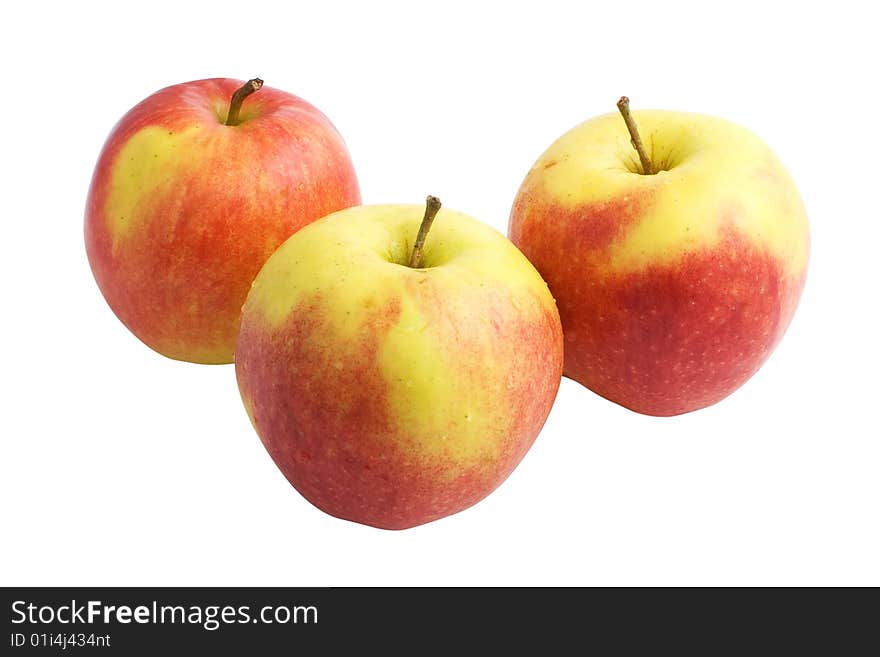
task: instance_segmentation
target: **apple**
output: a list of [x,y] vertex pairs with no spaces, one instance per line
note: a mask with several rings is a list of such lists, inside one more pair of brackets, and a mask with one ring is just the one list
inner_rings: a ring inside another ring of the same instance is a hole
[[771,353],[791,321],[804,284],[809,252],[808,225],[804,207],[790,176],[768,147],[747,129],[716,117],[668,111],[630,111],[625,97],[618,106],[625,120],[612,113],[582,123],[558,139],[538,160],[524,180],[512,208],[508,234],[544,277],[558,303],[565,336],[565,374],[602,396],[636,412],[668,417],[706,407],[726,397],[754,374]]
[[431,196],[426,209],[415,205],[360,206],[334,213],[297,232],[271,256],[258,275],[243,307],[235,364],[241,396],[256,431],[281,472],[308,501],[333,516],[386,529],[407,528],[447,516],[475,504],[501,484],[528,451],[546,419],[558,389],[562,371],[562,331],[555,303],[543,280],[528,261],[503,235],[466,215],[443,209],[426,241],[425,236],[440,203]]
[[304,100],[285,92],[266,87],[258,80],[209,79],[175,85],[158,91],[131,109],[113,129],[100,154],[89,190],[85,215],[85,241],[89,261],[98,285],[114,313],[143,343],[171,358],[201,363],[231,363],[241,309],[252,280],[270,254],[292,233],[317,218],[360,202],[359,188],[346,146],[328,118]]

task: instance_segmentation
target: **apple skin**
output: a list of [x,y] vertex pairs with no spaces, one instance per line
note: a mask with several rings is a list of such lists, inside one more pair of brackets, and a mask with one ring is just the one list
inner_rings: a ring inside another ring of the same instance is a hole
[[378,205],[346,209],[309,225],[285,242],[260,271],[243,308],[236,355],[236,372],[241,395],[254,427],[275,463],[295,488],[314,505],[333,516],[385,529],[404,529],[453,514],[474,504],[498,487],[525,455],[544,423],[556,395],[562,372],[562,331],[555,303],[539,273],[504,236],[468,216],[443,208],[436,217],[423,249],[423,269],[406,267],[424,210],[420,205]]
[[801,199],[787,172],[767,146],[745,128],[715,117],[647,109],[633,113],[657,175],[642,175],[623,120],[616,114],[603,115],[577,126],[554,143],[530,170],[516,197],[510,217],[509,236],[543,275],[557,301],[565,335],[565,375],[608,399],[640,413],[659,416],[682,414],[714,404],[736,390],[760,368],[788,328],[804,285],[809,251],[808,223]]
[[253,279],[269,255],[292,233],[320,216],[361,202],[357,179],[344,142],[329,120],[311,105],[296,96],[265,86],[244,101],[237,126],[223,125],[232,94],[244,83],[231,79],[210,79],[175,85],[156,92],[129,111],[114,128],[102,150],[92,180],[85,213],[85,241],[89,261],[99,287],[115,314],[139,339],[158,352],[172,358],[201,363],[228,363],[232,361],[240,310]]

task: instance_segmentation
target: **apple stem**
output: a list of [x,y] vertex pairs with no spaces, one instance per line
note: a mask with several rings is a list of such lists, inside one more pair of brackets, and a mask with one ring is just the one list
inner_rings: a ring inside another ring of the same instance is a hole
[[263,79],[255,78],[248,81],[234,92],[231,99],[225,125],[230,126],[238,125],[240,110],[244,100],[253,93],[261,89],[263,85]]
[[419,229],[409,262],[409,267],[414,268],[421,268],[422,251],[423,245],[434,219],[441,207],[441,203],[438,198],[429,195],[426,199],[426,206],[424,215],[420,225]]
[[623,95],[618,102],[617,106],[625,122],[631,138],[631,143],[633,147],[637,152],[641,163],[643,175],[652,175],[655,173],[653,169],[651,161],[648,156],[643,143],[639,134],[638,129],[629,107],[629,98]]

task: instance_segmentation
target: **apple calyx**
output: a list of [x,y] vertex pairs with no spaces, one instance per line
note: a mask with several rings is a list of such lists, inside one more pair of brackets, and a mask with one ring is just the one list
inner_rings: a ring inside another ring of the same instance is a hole
[[263,85],[263,79],[255,78],[248,81],[234,92],[230,100],[230,104],[225,123],[226,126],[233,126],[239,124],[239,113],[244,100],[253,93],[261,89]]
[[647,175],[654,175],[655,171],[645,149],[644,145],[639,134],[637,126],[629,108],[629,98],[623,95],[618,102],[617,106],[624,120],[631,138],[631,143],[633,147],[637,152],[642,166],[642,174]]
[[422,252],[423,245],[435,217],[441,207],[441,201],[436,197],[429,195],[426,199],[426,207],[412,251],[408,266],[411,268],[421,268]]

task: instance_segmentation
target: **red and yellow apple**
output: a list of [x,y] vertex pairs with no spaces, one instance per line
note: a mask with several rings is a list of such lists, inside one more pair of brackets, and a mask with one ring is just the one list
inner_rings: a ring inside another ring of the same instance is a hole
[[202,363],[232,362],[240,310],[255,275],[272,252],[295,231],[321,216],[360,203],[359,189],[347,149],[336,129],[320,111],[296,96],[264,86],[259,80],[210,79],[175,85],[156,92],[129,111],[113,129],[99,157],[88,196],[85,218],[85,241],[90,264],[101,291],[120,320],[149,347],[171,358]]
[[444,517],[473,505],[500,485],[527,452],[549,414],[562,374],[562,334],[557,309],[544,281],[521,253],[501,234],[463,214],[441,209],[423,247],[416,247],[424,207],[412,205],[379,205],[350,208],[324,218],[297,232],[272,255],[258,275],[244,305],[236,354],[236,371],[242,398],[255,429],[274,461],[293,486],[315,506],[334,516],[382,528],[402,529]]
[[508,234],[544,277],[557,301],[565,335],[565,375],[611,400],[640,413],[663,416],[679,414],[711,405],[733,392],[758,370],[785,332],[795,310],[805,279],[809,247],[808,224],[803,204],[788,173],[767,146],[750,131],[717,117],[666,111],[633,112],[650,171],[646,175],[625,122],[616,114],[601,115],[572,129],[547,149],[528,173],[513,205]]

